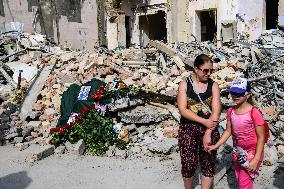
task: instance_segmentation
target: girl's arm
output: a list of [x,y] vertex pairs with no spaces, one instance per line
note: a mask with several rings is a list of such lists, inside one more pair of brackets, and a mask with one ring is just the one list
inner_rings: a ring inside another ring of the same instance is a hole
[[253,171],[255,170],[260,159],[263,151],[264,150],[265,136],[265,130],[264,126],[256,126],[257,142],[256,149],[256,153],[254,157],[250,162],[247,168],[248,171]]
[[231,127],[231,122],[232,121],[228,120],[226,129],[225,130],[221,137],[216,144],[215,144],[217,148],[218,148],[226,142],[227,140],[231,135],[232,130]]
[[213,145],[209,146],[207,151],[210,152],[217,149],[227,141],[227,140],[231,135],[231,121],[228,120],[226,129],[225,130],[221,137],[215,145]]
[[198,115],[187,108],[187,85],[186,81],[181,81],[179,85],[177,98],[178,106],[179,111],[182,116],[187,119],[193,121],[197,122],[202,124],[208,128],[209,128],[213,127],[214,122],[210,119],[205,119],[201,117],[198,116]]
[[253,157],[258,161],[259,161],[261,157],[262,153],[264,149],[265,137],[265,131],[264,126],[256,126],[257,141],[256,152],[255,156]]

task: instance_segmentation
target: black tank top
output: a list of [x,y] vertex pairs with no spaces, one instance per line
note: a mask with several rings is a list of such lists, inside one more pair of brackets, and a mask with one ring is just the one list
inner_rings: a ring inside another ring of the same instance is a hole
[[[190,79],[192,79],[190,77],[186,80],[187,82],[187,108],[194,112],[195,113],[199,116],[204,118],[207,119],[209,118],[211,114],[202,104],[199,99],[197,94],[194,92],[193,87],[189,80]],[[212,87],[214,82],[213,80],[209,78],[208,83],[208,85],[206,91],[203,93],[199,93],[200,96],[204,103],[212,110]],[[183,117],[181,117],[181,123],[192,123],[196,124],[201,125],[201,124],[187,119]]]

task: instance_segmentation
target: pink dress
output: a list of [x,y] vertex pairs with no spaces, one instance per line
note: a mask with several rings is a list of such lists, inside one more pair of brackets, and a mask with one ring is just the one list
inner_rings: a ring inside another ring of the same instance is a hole
[[[256,126],[262,126],[265,122],[260,112],[257,108],[253,107],[252,109],[245,113],[241,114],[237,114],[233,109],[229,109],[227,113],[227,121],[231,121],[232,129],[232,133],[233,143],[234,147],[240,147],[248,153],[247,160],[250,161],[254,157],[256,150],[257,141]],[[233,158],[235,170],[235,175],[240,189],[253,189],[253,182],[254,178],[258,175],[258,171],[263,159],[263,152],[255,172],[248,172],[245,168],[241,166],[237,160],[238,153],[234,152],[233,154]]]

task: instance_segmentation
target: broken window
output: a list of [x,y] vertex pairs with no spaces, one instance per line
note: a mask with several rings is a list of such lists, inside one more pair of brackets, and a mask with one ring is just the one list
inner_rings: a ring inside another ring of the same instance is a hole
[[277,28],[278,20],[278,8],[279,0],[266,0],[266,29],[275,29]]
[[215,10],[210,10],[208,11],[201,11],[197,12],[198,17],[200,22],[200,37],[201,41],[213,41],[217,31],[217,24],[216,19],[217,11]]
[[140,40],[140,45],[142,46],[146,46],[144,45],[148,44],[149,40],[157,40],[162,41],[166,43],[167,41],[167,36],[166,19],[166,15],[164,11],[158,11],[157,14],[146,15],[142,16],[139,17]]

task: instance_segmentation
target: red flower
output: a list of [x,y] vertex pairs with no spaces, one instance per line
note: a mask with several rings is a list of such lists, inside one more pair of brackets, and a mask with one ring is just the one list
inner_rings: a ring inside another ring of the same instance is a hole
[[89,110],[87,106],[83,108],[82,108],[80,112],[80,114],[84,115],[82,114],[84,114]]
[[65,129],[61,128],[59,129],[59,133],[63,135],[64,134],[64,130]]
[[50,133],[55,132],[59,132],[59,128],[50,128]]

